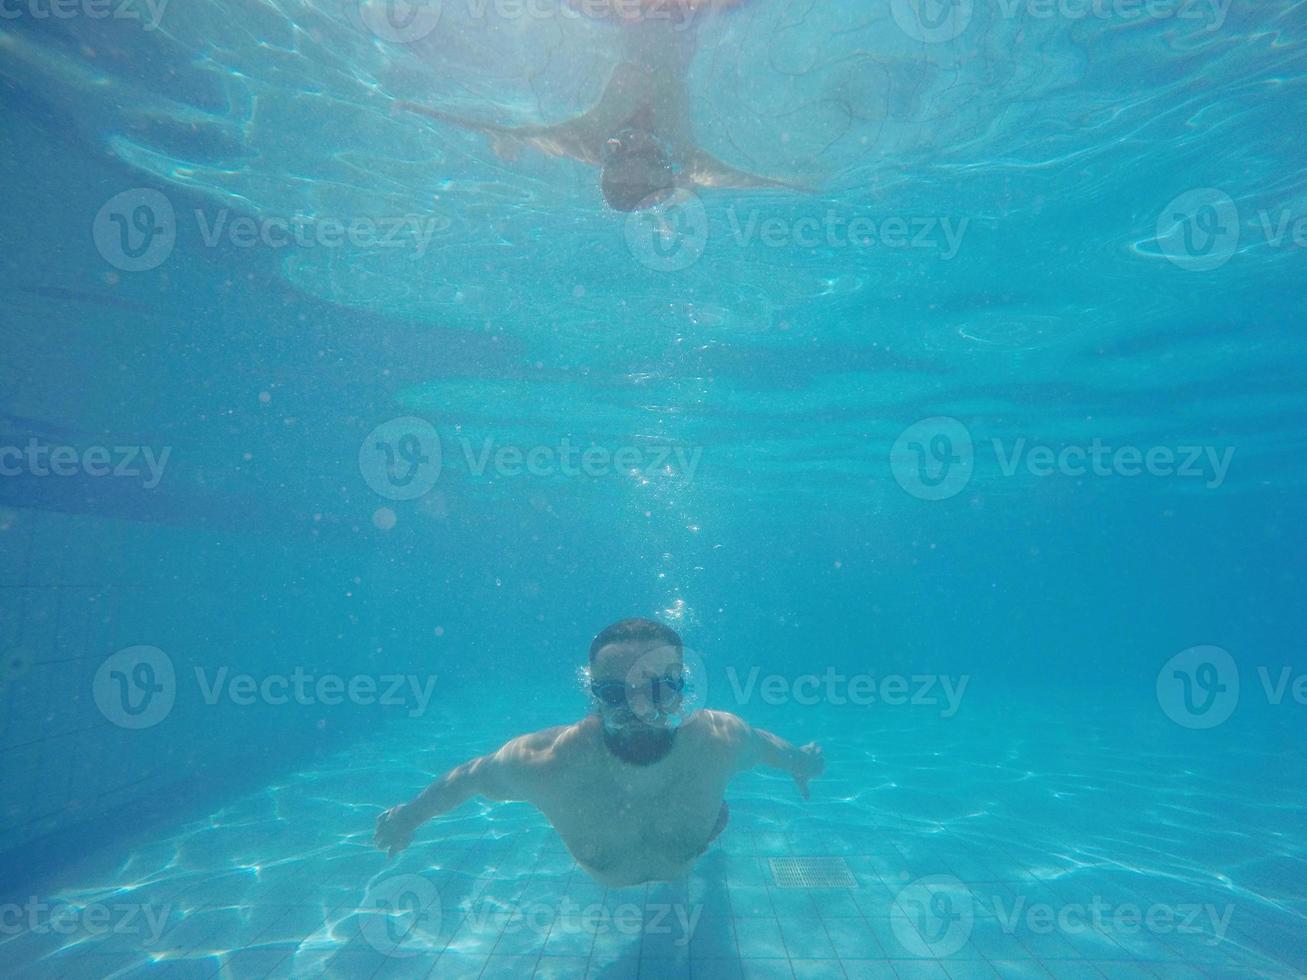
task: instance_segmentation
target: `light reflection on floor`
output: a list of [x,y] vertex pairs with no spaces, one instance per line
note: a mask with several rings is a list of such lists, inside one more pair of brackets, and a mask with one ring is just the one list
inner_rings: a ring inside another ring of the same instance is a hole
[[[1192,752],[1188,733],[1059,725],[1057,717],[1016,719],[963,710],[950,720],[906,711],[853,715],[830,710],[750,718],[798,740],[820,739],[831,765],[806,805],[784,777],[744,775],[730,788],[731,823],[687,882],[606,891],[580,872],[547,824],[526,805],[473,803],[421,830],[416,845],[389,864],[368,842],[378,807],[409,797],[434,773],[489,748],[513,731],[441,732],[437,748],[414,751],[414,728],[401,725],[314,768],[246,797],[156,843],[104,854],[66,872],[64,887],[32,908],[9,909],[0,938],[0,974],[24,978],[499,977],[941,977],[1291,977],[1307,970],[1307,862],[1303,862],[1303,781],[1259,791],[1256,773],[1273,770],[1264,757],[1227,739],[1219,756]],[[855,889],[782,889],[771,883],[768,856],[843,856],[859,882]]]

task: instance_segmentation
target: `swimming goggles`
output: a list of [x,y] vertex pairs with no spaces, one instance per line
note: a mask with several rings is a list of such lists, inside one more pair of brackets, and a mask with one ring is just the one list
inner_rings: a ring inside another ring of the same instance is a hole
[[[648,682],[652,702],[660,707],[673,703],[680,697],[685,685],[684,677],[679,676],[672,678],[651,678]],[[611,707],[615,707],[628,703],[627,695],[628,685],[621,681],[591,682],[590,689],[595,698],[602,704]]]

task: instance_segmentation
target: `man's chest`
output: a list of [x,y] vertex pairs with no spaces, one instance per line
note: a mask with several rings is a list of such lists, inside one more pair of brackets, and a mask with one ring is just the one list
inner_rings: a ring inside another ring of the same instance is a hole
[[726,784],[724,776],[705,767],[677,766],[664,772],[632,771],[597,772],[561,782],[558,793],[541,809],[563,836],[582,834],[594,842],[609,845],[622,843],[639,844],[687,840],[699,843],[716,821]]

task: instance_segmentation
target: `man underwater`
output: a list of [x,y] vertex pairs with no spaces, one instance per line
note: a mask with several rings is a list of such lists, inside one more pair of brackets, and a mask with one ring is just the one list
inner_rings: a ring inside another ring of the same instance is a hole
[[[556,125],[509,127],[467,120],[432,108],[401,101],[395,107],[491,135],[496,152],[511,159],[519,145],[527,145],[552,156],[567,156],[601,169],[600,184],[605,201],[615,210],[629,212],[656,206],[681,187],[764,188],[797,188],[785,183],[733,168],[700,149],[695,143],[685,87],[696,45],[687,21],[703,9],[732,7],[740,0],[613,0],[606,17],[624,23],[622,59],[613,72],[597,105],[580,116]],[[574,5],[590,8],[595,0],[574,0]]]
[[728,713],[703,709],[678,726],[685,673],[680,637],[668,627],[647,619],[626,619],[606,627],[591,644],[589,680],[596,711],[578,722],[516,737],[494,752],[469,761],[445,773],[411,802],[387,810],[378,817],[374,843],[392,856],[407,847],[419,825],[477,795],[493,800],[530,802],[549,820],[577,862],[599,883],[612,888],[685,877],[730,816],[722,794],[733,775],[761,765],[789,772],[806,800],[809,780],[824,771],[823,755],[815,742],[799,748]]

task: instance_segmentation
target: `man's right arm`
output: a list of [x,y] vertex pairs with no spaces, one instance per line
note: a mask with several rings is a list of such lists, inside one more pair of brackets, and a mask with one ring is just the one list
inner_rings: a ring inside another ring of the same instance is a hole
[[585,115],[554,125],[535,125],[507,126],[465,118],[428,106],[397,99],[391,106],[392,111],[407,111],[444,123],[480,132],[489,136],[496,154],[504,159],[515,159],[517,147],[523,144],[530,145],[549,156],[566,156],[596,165],[599,161],[597,143],[588,130]]
[[533,794],[534,776],[542,756],[552,743],[556,730],[548,730],[515,738],[493,753],[473,759],[449,771],[434,781],[411,802],[391,808],[378,817],[374,843],[392,856],[408,846],[416,829],[428,820],[453,809],[475,795],[498,801],[516,800],[529,802]]

